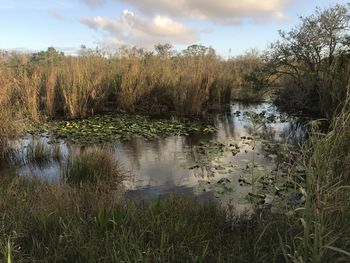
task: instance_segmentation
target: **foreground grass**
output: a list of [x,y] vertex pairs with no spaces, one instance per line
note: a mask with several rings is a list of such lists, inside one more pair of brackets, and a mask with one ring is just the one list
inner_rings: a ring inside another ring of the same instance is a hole
[[109,192],[104,192],[90,186],[73,187],[66,185],[50,185],[43,182],[15,177],[11,179],[1,178],[0,195],[0,211],[1,215],[0,236],[1,257],[4,262],[9,255],[16,262],[30,262],[34,261],[47,262],[155,262],[267,262],[278,261],[283,258],[280,248],[278,232],[283,232],[289,235],[284,229],[292,230],[289,219],[285,215],[275,221],[276,217],[263,212],[257,214],[248,220],[248,216],[235,217],[214,203],[198,202],[198,200],[171,196],[148,203],[138,202],[126,202],[116,196],[112,199]]
[[319,134],[315,133],[304,147],[304,156],[300,160],[305,167],[307,172],[305,178],[305,190],[304,195],[306,199],[305,206],[297,212],[303,225],[303,231],[295,237],[293,244],[285,244],[286,252],[291,262],[349,262],[350,260],[350,188],[350,93],[348,93],[346,103],[340,115],[335,118],[331,127],[331,131],[327,134]]

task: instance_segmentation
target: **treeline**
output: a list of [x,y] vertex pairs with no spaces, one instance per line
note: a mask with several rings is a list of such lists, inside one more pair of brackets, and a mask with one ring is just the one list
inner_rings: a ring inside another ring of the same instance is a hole
[[266,66],[270,69],[270,74],[276,77],[280,88],[277,93],[276,103],[286,109],[298,112],[315,113],[330,118],[339,113],[345,101],[349,76],[350,48],[350,37],[349,33],[350,19],[347,6],[338,4],[325,9],[317,9],[314,15],[304,17],[300,17],[300,24],[288,32],[280,31],[280,40],[273,44],[270,49],[266,52]]

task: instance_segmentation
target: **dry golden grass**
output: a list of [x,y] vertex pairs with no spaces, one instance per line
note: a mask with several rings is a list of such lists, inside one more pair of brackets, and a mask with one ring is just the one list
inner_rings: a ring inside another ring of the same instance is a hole
[[162,54],[147,53],[141,50],[128,50],[113,56],[109,56],[99,51],[82,52],[79,56],[65,56],[49,47],[48,51],[35,54],[15,54],[1,53],[0,67],[1,75],[0,103],[2,119],[2,136],[7,137],[5,129],[11,130],[14,116],[22,116],[33,122],[39,122],[43,117],[54,118],[60,117],[71,118],[82,118],[106,110],[121,110],[129,112],[141,111],[151,114],[165,114],[170,113],[180,115],[200,115],[206,112],[212,105],[219,106],[230,101],[234,92],[244,85],[244,75],[255,69],[251,64],[259,60],[258,56],[245,62],[244,58],[224,60],[219,57],[210,49],[201,48],[199,53],[192,50],[177,54],[169,52]]
[[1,155],[4,155],[8,138],[16,134],[16,130],[21,131],[21,124],[27,121],[38,122],[45,118],[82,118],[97,112],[119,110],[130,112],[142,111],[149,114],[175,114],[184,116],[195,115],[201,115],[214,105],[217,108],[233,99],[233,95],[240,87],[245,85],[244,76],[257,68],[252,65],[262,60],[257,56],[253,57],[224,60],[217,56],[213,50],[201,46],[188,49],[181,53],[168,52],[155,54],[133,49],[108,56],[104,53],[99,51],[86,51],[77,56],[65,56],[51,48],[47,51],[34,54],[1,53],[0,60],[0,139]]
[[15,79],[11,71],[7,68],[2,65],[2,61],[0,59],[0,123],[0,162],[7,156],[8,152],[8,139],[12,138],[21,130],[22,126],[20,123],[21,119],[20,117],[20,113],[16,112],[17,104],[13,102],[13,97],[17,92],[17,87]]
[[82,57],[68,57],[63,60],[62,64],[59,65],[58,72],[58,86],[62,93],[66,115],[71,118],[84,117],[92,113],[96,104],[98,104],[98,100],[103,99],[104,89],[103,83],[106,77],[106,62],[102,57],[94,56],[86,56]]

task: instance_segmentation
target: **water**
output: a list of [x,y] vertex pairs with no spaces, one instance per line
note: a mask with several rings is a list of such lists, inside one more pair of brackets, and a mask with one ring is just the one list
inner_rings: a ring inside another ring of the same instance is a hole
[[[253,161],[260,173],[269,173],[276,167],[273,157],[267,155],[263,150],[264,142],[289,143],[295,144],[301,141],[305,135],[306,127],[295,119],[289,119],[282,114],[270,103],[264,103],[252,105],[237,104],[232,104],[228,111],[216,116],[215,125],[219,131],[211,135],[174,136],[156,139],[150,141],[140,138],[135,138],[128,142],[117,142],[111,145],[113,151],[123,168],[129,175],[125,181],[125,195],[130,198],[140,198],[147,199],[169,193],[179,193],[183,195],[209,196],[234,201],[236,206],[245,205],[244,198],[251,190],[251,186],[241,186],[238,181],[245,176],[249,178],[250,170]],[[61,181],[63,164],[53,163],[43,167],[25,165],[18,170],[22,176],[35,175],[53,182]],[[267,124],[258,130],[262,140],[257,141],[244,138],[251,136],[254,128],[250,119],[243,114],[250,111],[258,113],[266,110],[268,116],[276,116],[276,122]],[[84,147],[62,143],[60,147],[66,158],[70,154],[79,154]],[[212,151],[205,145],[211,142],[220,143],[217,150],[207,158],[200,151]],[[18,142],[17,148],[25,147],[33,138],[28,137]],[[239,145],[239,152],[235,153],[232,149],[233,145]],[[44,136],[39,139],[47,142],[48,138]],[[219,182],[225,179],[224,183]]]

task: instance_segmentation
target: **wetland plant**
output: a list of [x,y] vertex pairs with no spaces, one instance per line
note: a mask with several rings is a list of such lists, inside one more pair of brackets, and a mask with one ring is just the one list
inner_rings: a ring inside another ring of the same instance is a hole
[[24,162],[32,165],[36,165],[41,166],[49,163],[52,159],[52,152],[50,147],[42,141],[40,140],[38,141],[34,140],[30,142],[31,143],[27,146],[24,157]]
[[91,184],[104,184],[109,181],[112,184],[116,184],[120,182],[122,178],[121,170],[118,164],[116,159],[111,152],[105,149],[96,147],[92,147],[83,151],[81,154],[75,156],[71,156],[68,158],[66,170],[65,174],[65,178],[68,183],[77,184],[82,184],[86,183]]
[[300,162],[304,167],[306,171],[305,178],[305,185],[300,187],[299,189],[305,199],[305,204],[302,208],[296,209],[295,213],[299,216],[303,226],[303,230],[295,238],[293,242],[293,246],[284,245],[284,253],[286,258],[290,261],[300,261],[301,257],[304,262],[334,262],[336,258],[338,262],[349,262],[350,258],[350,223],[349,219],[350,211],[349,199],[350,187],[350,120],[350,97],[348,93],[348,97],[344,108],[339,116],[332,122],[331,131],[327,134],[313,133],[307,143],[304,144],[303,151]]
[[251,171],[251,175],[252,195],[250,196],[255,196],[255,184],[257,180],[255,177],[254,168],[255,170],[255,152],[254,152],[258,138],[258,130],[264,126],[264,121],[266,112],[264,111],[260,113],[250,112],[246,112],[245,114],[250,120],[252,124],[253,129],[252,130],[252,137],[250,138],[252,141],[252,158],[250,167]]
[[181,121],[173,119],[152,119],[146,116],[123,114],[107,114],[103,115],[98,115],[84,119],[70,120],[50,122],[44,125],[36,125],[31,132],[38,133],[45,131],[49,132],[56,138],[66,139],[67,140],[78,143],[87,144],[111,142],[119,140],[124,141],[130,140],[134,137],[142,137],[146,139],[152,139],[158,137],[181,135],[185,136],[191,133],[201,132],[204,133],[214,133],[217,129],[213,126],[208,124],[204,124],[198,121],[191,121],[187,120]]
[[285,233],[285,228],[289,230],[285,237],[287,242],[289,234],[295,232],[289,218],[284,215],[280,217],[272,214],[264,213],[237,216],[229,214],[225,209],[213,202],[200,202],[195,199],[176,196],[166,196],[149,202],[135,201],[119,201],[119,203],[112,203],[98,192],[88,191],[89,187],[72,187],[62,184],[55,185],[39,181],[32,181],[22,177],[17,177],[0,183],[0,212],[3,216],[0,226],[0,260],[7,263],[9,256],[13,262],[126,262],[272,262],[282,262],[283,258],[280,248],[278,233]]
[[58,143],[57,143],[52,146],[52,157],[55,161],[62,162],[63,158],[64,157],[62,153],[60,144]]

